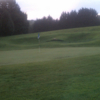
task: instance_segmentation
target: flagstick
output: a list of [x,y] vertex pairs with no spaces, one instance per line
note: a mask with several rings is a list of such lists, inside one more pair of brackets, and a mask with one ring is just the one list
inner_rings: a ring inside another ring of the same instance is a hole
[[39,46],[39,53],[40,51],[40,38],[39,40],[40,36],[38,32],[38,36]]
[[38,39],[39,41],[39,53],[40,51],[40,39]]

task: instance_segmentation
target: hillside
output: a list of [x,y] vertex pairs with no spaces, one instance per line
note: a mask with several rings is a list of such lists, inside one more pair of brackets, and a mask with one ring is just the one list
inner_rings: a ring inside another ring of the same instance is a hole
[[[90,27],[78,28],[68,29],[52,31],[45,32],[41,32],[40,35],[40,42],[41,48],[45,48],[62,47],[79,47],[86,46],[84,47],[91,46],[100,46],[100,38],[99,40],[100,34],[100,26],[93,26],[95,27]],[[0,50],[10,50],[19,49],[23,49],[38,48],[39,46],[38,40],[37,37],[38,33],[33,33],[35,34],[28,34],[20,35],[5,37],[1,37],[0,40]]]

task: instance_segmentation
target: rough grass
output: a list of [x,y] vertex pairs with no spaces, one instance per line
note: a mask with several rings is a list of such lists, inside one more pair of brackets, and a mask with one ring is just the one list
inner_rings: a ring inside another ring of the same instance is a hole
[[[96,46],[100,46],[100,38],[99,40],[100,34],[100,26],[94,26],[96,27],[91,27],[79,28],[69,29],[53,31],[45,32],[40,33],[40,38],[41,48],[46,48],[63,47],[82,47],[87,46],[85,47],[89,46],[91,47]],[[5,37],[0,38],[0,50],[10,50],[23,49],[27,49],[34,48],[34,49],[38,48],[39,45],[37,37],[39,35],[36,33],[32,34],[20,35],[15,36]]]
[[44,62],[40,62],[28,63],[24,64],[12,65],[0,66],[0,100],[44,100],[99,100],[100,98],[100,94],[99,96],[100,90],[100,55],[96,55],[94,56],[90,56],[73,58],[56,60],[48,61]]

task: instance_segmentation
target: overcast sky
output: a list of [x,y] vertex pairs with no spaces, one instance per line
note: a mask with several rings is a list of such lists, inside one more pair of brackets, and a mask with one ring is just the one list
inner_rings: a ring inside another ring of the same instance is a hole
[[34,20],[39,18],[43,18],[44,16],[46,17],[50,15],[51,16],[55,19],[59,19],[60,16],[63,11],[70,12],[71,10],[75,10],[77,11],[83,7],[84,8],[91,8],[95,9],[100,15],[100,0],[16,0],[16,1],[19,5],[22,11],[27,13],[28,17],[28,19],[32,19]]

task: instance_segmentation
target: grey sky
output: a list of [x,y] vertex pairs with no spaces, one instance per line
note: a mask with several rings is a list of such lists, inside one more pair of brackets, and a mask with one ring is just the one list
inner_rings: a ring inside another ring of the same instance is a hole
[[28,17],[28,19],[32,19],[43,18],[44,16],[46,17],[50,15],[51,16],[55,19],[59,18],[61,14],[63,11],[70,12],[71,10],[75,10],[77,11],[83,7],[84,8],[91,8],[95,9],[98,13],[99,15],[100,13],[100,0],[16,0],[16,1],[19,5],[22,11],[27,13]]

